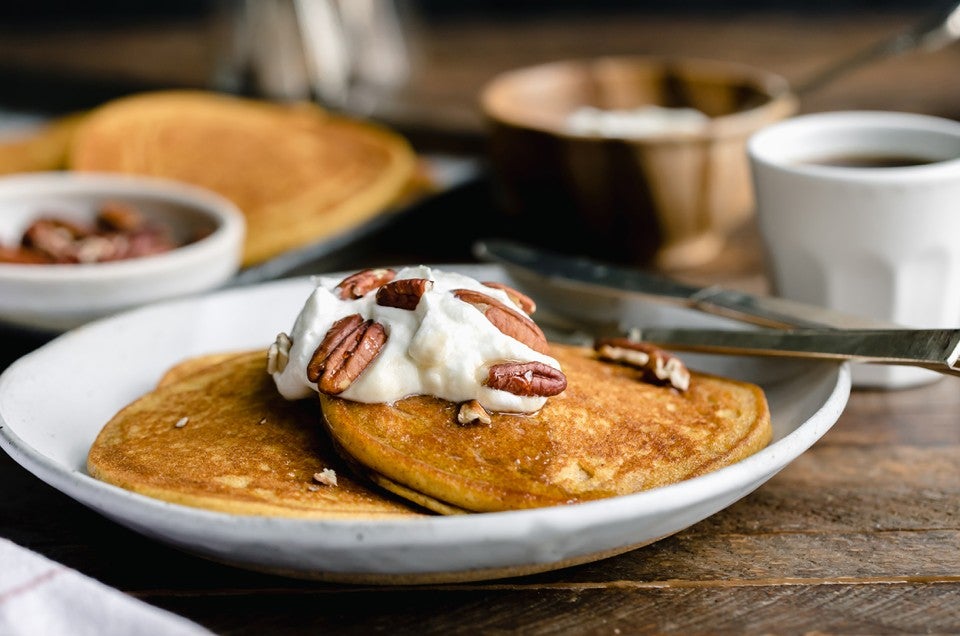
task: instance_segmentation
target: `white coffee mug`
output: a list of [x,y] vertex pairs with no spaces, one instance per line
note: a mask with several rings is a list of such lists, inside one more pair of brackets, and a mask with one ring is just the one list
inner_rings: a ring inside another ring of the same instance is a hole
[[[884,111],[845,111],[802,115],[770,126],[754,134],[748,142],[758,221],[773,293],[783,297],[915,328],[960,328],[960,122],[934,116]],[[855,387],[903,388],[927,383],[944,376],[924,369],[892,365],[856,364],[851,371]]]

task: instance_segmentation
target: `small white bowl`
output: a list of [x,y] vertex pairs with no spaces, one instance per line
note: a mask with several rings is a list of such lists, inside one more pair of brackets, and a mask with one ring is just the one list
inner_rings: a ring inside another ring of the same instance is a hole
[[167,226],[179,245],[201,234],[206,236],[161,254],[108,262],[84,264],[22,264],[0,263],[0,322],[38,332],[58,333],[107,315],[152,302],[214,289],[226,282],[239,270],[246,222],[240,210],[226,198],[207,190],[175,181],[115,174],[49,172],[22,174],[0,178],[0,245],[17,246],[25,229],[41,214],[81,222],[91,222],[103,202],[112,201],[127,202],[149,219]]

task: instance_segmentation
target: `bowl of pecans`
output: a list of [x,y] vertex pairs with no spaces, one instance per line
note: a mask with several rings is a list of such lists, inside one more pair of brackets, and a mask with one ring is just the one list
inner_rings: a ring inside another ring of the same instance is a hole
[[0,323],[42,333],[59,333],[98,318],[149,303],[218,288],[239,270],[246,223],[241,212],[232,202],[208,190],[169,180],[113,174],[51,172],[19,174],[0,178]]

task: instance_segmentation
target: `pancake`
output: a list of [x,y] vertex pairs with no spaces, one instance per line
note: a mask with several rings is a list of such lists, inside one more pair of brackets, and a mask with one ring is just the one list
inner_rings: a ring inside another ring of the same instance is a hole
[[96,107],[85,117],[73,136],[67,166],[74,171],[110,171],[174,179],[208,188],[232,200],[247,217],[247,234],[242,263],[246,267],[354,227],[384,212],[419,180],[417,157],[405,137],[373,123],[336,115],[312,104],[281,104],[202,91],[173,90],[144,93],[121,98]]
[[769,410],[762,388],[749,383],[693,372],[686,392],[643,382],[641,369],[597,359],[591,348],[552,344],[550,354],[559,361],[567,378],[567,390],[549,399],[540,412],[530,415],[492,414],[490,424],[458,425],[457,404],[426,396],[409,397],[392,404],[365,404],[325,395],[320,396],[324,419],[338,450],[369,471],[381,486],[444,515],[464,511],[482,512],[562,505],[637,492],[691,478],[739,461],[766,446],[772,435]]
[[79,113],[60,117],[13,135],[3,137],[0,141],[0,175],[45,171],[61,170],[66,166],[69,146],[74,132],[82,119],[83,114]]
[[320,424],[321,416],[315,400],[287,401],[279,395],[271,377],[265,371],[266,351],[252,351],[186,361],[180,371],[172,369],[155,389],[118,412],[104,427],[89,450],[87,468],[91,476],[129,490],[169,502],[230,513],[316,519],[339,518],[391,518],[416,517],[427,513],[353,478],[330,444]]
[[157,388],[177,382],[195,373],[208,368],[213,365],[235,358],[242,360],[244,352],[218,352],[187,358],[166,370],[157,383]]

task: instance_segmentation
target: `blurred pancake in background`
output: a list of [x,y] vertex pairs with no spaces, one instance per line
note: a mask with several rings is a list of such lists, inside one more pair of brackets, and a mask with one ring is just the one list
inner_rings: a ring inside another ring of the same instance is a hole
[[69,146],[74,132],[83,117],[82,113],[68,115],[35,125],[18,129],[0,136],[0,175],[30,172],[61,170],[66,165]]
[[188,358],[181,361],[166,371],[157,383],[157,388],[172,384],[194,373],[202,370],[235,357],[239,360],[242,352],[234,351],[224,352],[211,353]]
[[360,224],[426,186],[414,150],[402,135],[371,122],[345,118],[308,103],[281,104],[202,91],[174,90],[144,93],[116,99],[91,110],[74,130],[66,165],[71,170],[131,173],[179,180],[211,189],[231,199],[246,215],[248,228],[243,263],[247,267]]

